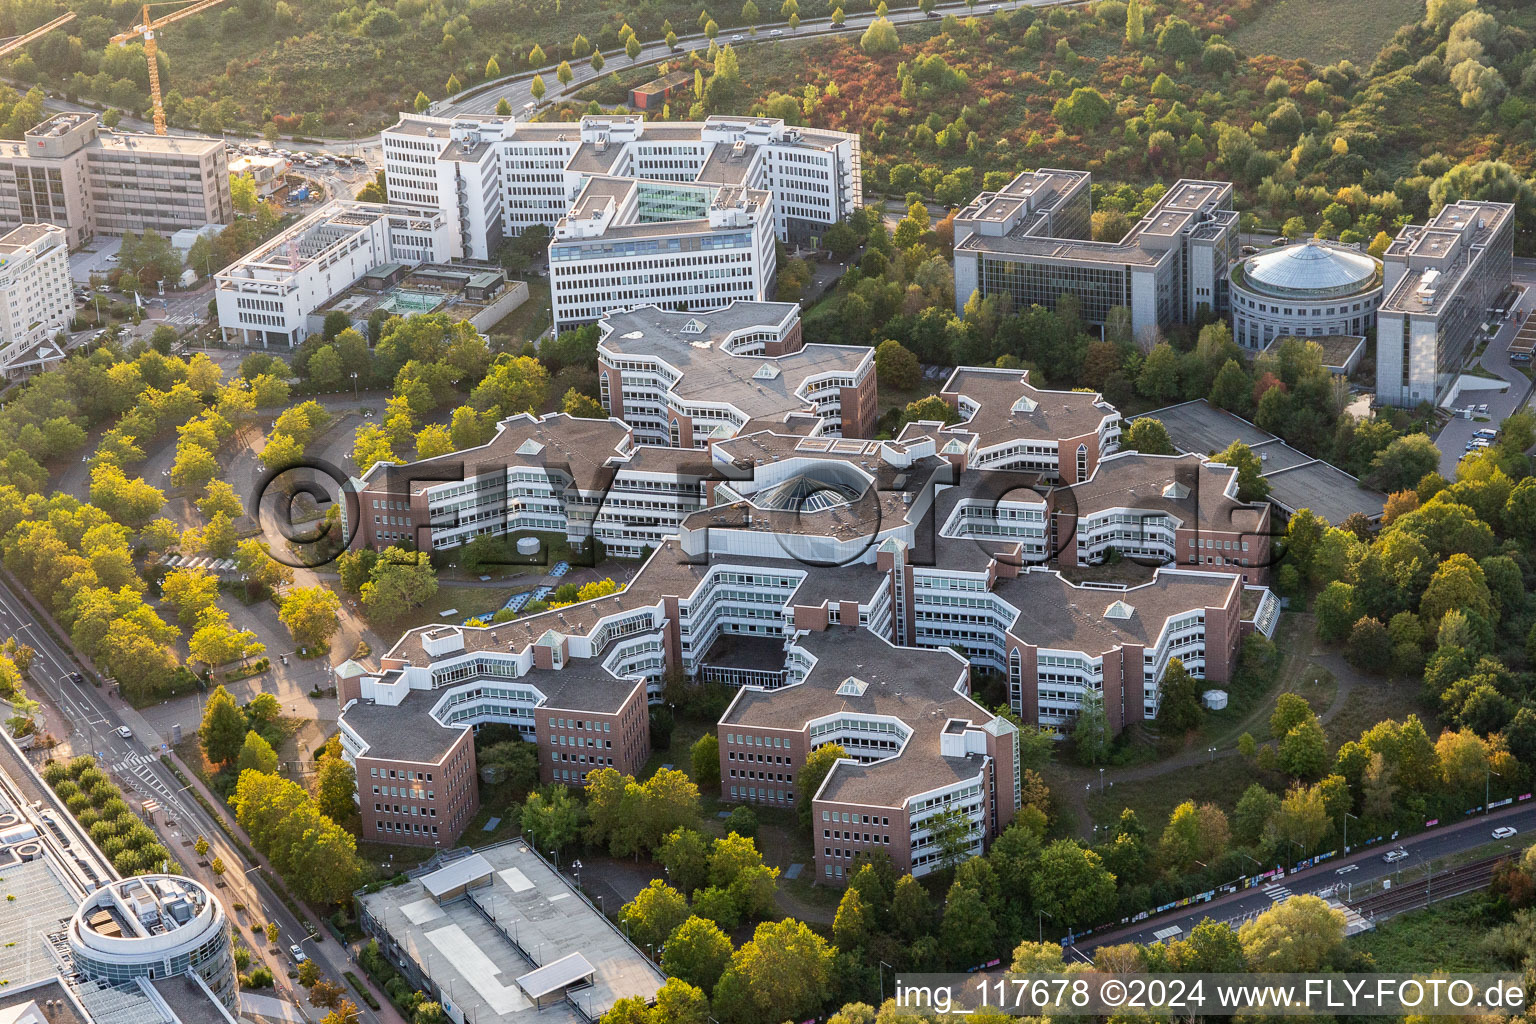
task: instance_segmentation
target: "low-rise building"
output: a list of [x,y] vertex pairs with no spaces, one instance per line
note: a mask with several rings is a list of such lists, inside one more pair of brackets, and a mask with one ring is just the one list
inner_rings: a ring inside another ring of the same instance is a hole
[[1409,408],[1423,402],[1437,403],[1446,396],[1475,346],[1477,333],[1497,296],[1510,284],[1513,268],[1514,205],[1463,199],[1442,207],[1425,226],[1407,225],[1383,254],[1384,283],[1377,324],[1376,401]]
[[152,230],[168,237],[178,229],[233,222],[228,161],[223,142],[215,138],[102,131],[98,114],[83,112],[56,113],[25,133],[22,142],[0,142],[0,228],[42,222],[64,228],[70,248],[78,247],[97,234],[112,236]]
[[631,426],[637,443],[701,449],[716,441],[763,429],[783,429],[789,415],[808,412],[815,416],[822,434],[865,438],[874,432],[877,398],[873,349],[864,346],[804,345],[796,303],[737,301],[723,308],[691,315],[649,306],[611,313],[602,318],[598,354],[599,389],[605,409]]
[[54,342],[55,335],[68,331],[74,312],[65,229],[51,224],[23,224],[0,237],[0,371],[9,379],[45,369],[63,360],[64,350]]
[[255,154],[239,156],[229,162],[229,174],[236,176],[249,176],[254,184],[258,197],[265,199],[270,197],[282,188],[285,182],[285,175],[291,165],[289,159],[279,155]]
[[1133,332],[1195,322],[1203,309],[1222,316],[1228,309],[1228,268],[1237,251],[1238,219],[1233,207],[1231,183],[1185,179],[1175,182],[1118,243],[1091,240],[1090,174],[1052,168],[1023,173],[998,192],[983,192],[955,216],[955,290],[957,314],[972,296],[1006,295],[1016,310],[1038,304],[1051,309],[1065,292],[1077,297],[1082,322],[1100,327],[1108,323],[1111,309],[1128,308]]
[[[446,224],[440,216],[389,205],[336,201],[321,207],[215,275],[215,299],[221,333],[227,339],[250,345],[295,347],[309,334],[311,314],[380,265],[395,263],[409,265],[447,260],[449,244]],[[417,311],[408,300],[389,309],[406,315]]]
[[1280,337],[1362,336],[1373,329],[1382,289],[1381,263],[1354,247],[1310,238],[1304,242],[1260,253],[1233,265],[1230,276],[1233,337],[1243,349],[1263,350]]

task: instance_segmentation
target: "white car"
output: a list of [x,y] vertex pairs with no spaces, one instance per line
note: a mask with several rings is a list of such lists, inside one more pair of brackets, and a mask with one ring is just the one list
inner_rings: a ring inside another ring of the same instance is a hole
[[308,958],[301,948],[296,944],[290,946],[289,953],[296,964],[303,964]]
[[739,34],[732,35],[732,42],[736,42],[738,43],[743,41],[743,36]]
[[1408,858],[1409,854],[1405,849],[1397,848],[1383,855],[1383,861],[1390,864],[1399,862]]
[[1507,839],[1516,836],[1518,831],[1515,827],[1509,826],[1504,826],[1494,829],[1491,836],[1495,839]]
[[1357,864],[1349,864],[1341,867],[1336,870],[1336,875],[1343,875],[1357,871],[1359,867]]
[[119,736],[124,739],[132,739],[133,735],[132,730],[126,725],[118,728],[116,731]]

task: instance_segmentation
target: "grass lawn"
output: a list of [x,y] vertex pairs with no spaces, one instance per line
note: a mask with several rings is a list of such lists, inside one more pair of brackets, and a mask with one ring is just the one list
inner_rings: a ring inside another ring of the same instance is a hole
[[[691,747],[703,734],[715,731],[715,724],[700,720],[677,718],[668,746],[653,750],[637,778],[642,781],[649,778],[664,765],[668,764],[692,777]],[[718,788],[713,791],[701,794],[707,802],[711,798],[718,799]]]
[[1417,714],[1431,737],[1438,736],[1440,730],[1435,712],[1423,704],[1417,683],[1410,680],[1383,680],[1369,690],[1358,686],[1348,694],[1335,718],[1324,728],[1330,741],[1335,747],[1346,741],[1359,738],[1360,734],[1377,723],[1390,718],[1400,721],[1410,714]]
[[1424,0],[1356,0],[1348,5],[1349,29],[1341,32],[1338,20],[1340,9],[1335,0],[1280,0],[1265,9],[1255,20],[1232,33],[1232,41],[1250,54],[1270,54],[1293,59],[1302,58],[1321,66],[1347,58],[1362,66],[1367,66],[1400,25],[1420,20],[1425,8]]
[[[386,623],[380,623],[368,618],[369,623],[386,641],[385,648],[391,645],[409,629],[431,624],[449,623],[457,624],[470,617],[492,614],[504,605],[512,593],[512,588],[449,585],[440,585],[435,596],[423,606],[410,611],[399,619]],[[445,618],[440,613],[449,609],[457,609],[455,614]]]
[[550,308],[550,287],[546,278],[539,277],[529,277],[526,282],[529,289],[529,299],[491,328],[488,334],[494,343],[498,338],[508,338],[517,343],[535,339],[548,329],[551,323]]
[[1436,971],[1461,972],[1495,972],[1509,969],[1507,965],[1483,949],[1482,940],[1497,921],[1488,911],[1488,895],[1479,892],[1436,903],[1432,909],[1412,911],[1379,923],[1376,929],[1355,935],[1350,941],[1355,948],[1374,956],[1377,970],[1384,972],[1418,972],[1433,964]]
[[1202,762],[1179,771],[1175,774],[1119,783],[1109,786],[1104,794],[1099,794],[1097,783],[1087,802],[1089,813],[1096,824],[1109,825],[1115,822],[1123,808],[1132,808],[1146,827],[1158,835],[1175,807],[1186,800],[1214,804],[1230,814],[1245,790],[1254,782],[1261,782],[1276,792],[1283,790],[1283,779],[1265,775],[1252,760],[1240,757],[1228,757],[1213,762]]

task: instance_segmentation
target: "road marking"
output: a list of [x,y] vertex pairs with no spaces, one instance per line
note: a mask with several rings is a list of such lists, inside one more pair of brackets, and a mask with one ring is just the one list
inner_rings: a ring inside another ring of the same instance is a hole
[[1294,894],[1287,888],[1277,884],[1271,884],[1263,887],[1263,892],[1271,899],[1273,903],[1278,904],[1286,902]]

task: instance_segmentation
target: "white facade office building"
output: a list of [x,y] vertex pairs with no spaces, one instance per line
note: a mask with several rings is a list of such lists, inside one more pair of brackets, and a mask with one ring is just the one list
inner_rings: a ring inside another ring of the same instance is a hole
[[438,211],[451,226],[454,258],[491,259],[503,240],[537,225],[554,231],[593,175],[773,192],[773,233],[783,241],[810,242],[862,205],[862,172],[857,134],[790,126],[777,119],[716,116],[701,122],[647,122],[640,116],[589,116],[576,123],[532,123],[494,115],[470,115],[448,118],[406,114],[382,135],[390,203]]
[[1185,179],[1176,182],[1119,242],[1091,241],[1090,175],[1080,171],[1043,169],[1021,174],[1000,191],[982,193],[955,216],[955,290],[957,314],[973,294],[1009,296],[1016,310],[1037,304],[1053,309],[1061,293],[1072,293],[1079,299],[1081,320],[1092,325],[1105,325],[1112,308],[1127,307],[1131,312],[1133,331],[1195,322],[1202,308],[1224,314],[1228,307],[1227,270],[1237,251],[1238,217],[1232,207],[1233,189],[1230,183]]
[[1382,290],[1381,266],[1374,258],[1356,248],[1316,239],[1253,255],[1233,266],[1230,277],[1233,336],[1239,345],[1250,350],[1262,350],[1278,337],[1361,336],[1373,328]]
[[215,293],[219,324],[225,338],[248,344],[295,346],[306,337],[309,315],[373,268],[390,263],[414,264],[446,261],[450,245],[447,224],[440,215],[391,205],[338,201],[324,205],[215,276]]
[[1383,296],[1377,319],[1377,401],[1405,407],[1444,399],[1473,349],[1477,331],[1500,292],[1511,283],[1513,264],[1514,207],[1510,204],[1464,200],[1444,206],[1425,226],[1406,226],[1383,254]]
[[713,310],[738,301],[767,300],[776,265],[772,194],[758,190],[601,176],[588,179],[568,213],[557,222],[548,250],[555,329],[597,320],[609,312],[649,305],[680,311]]
[[52,339],[58,332],[67,330],[74,313],[65,230],[52,224],[25,224],[0,237],[0,370],[9,378],[60,360],[64,354],[53,345]]

